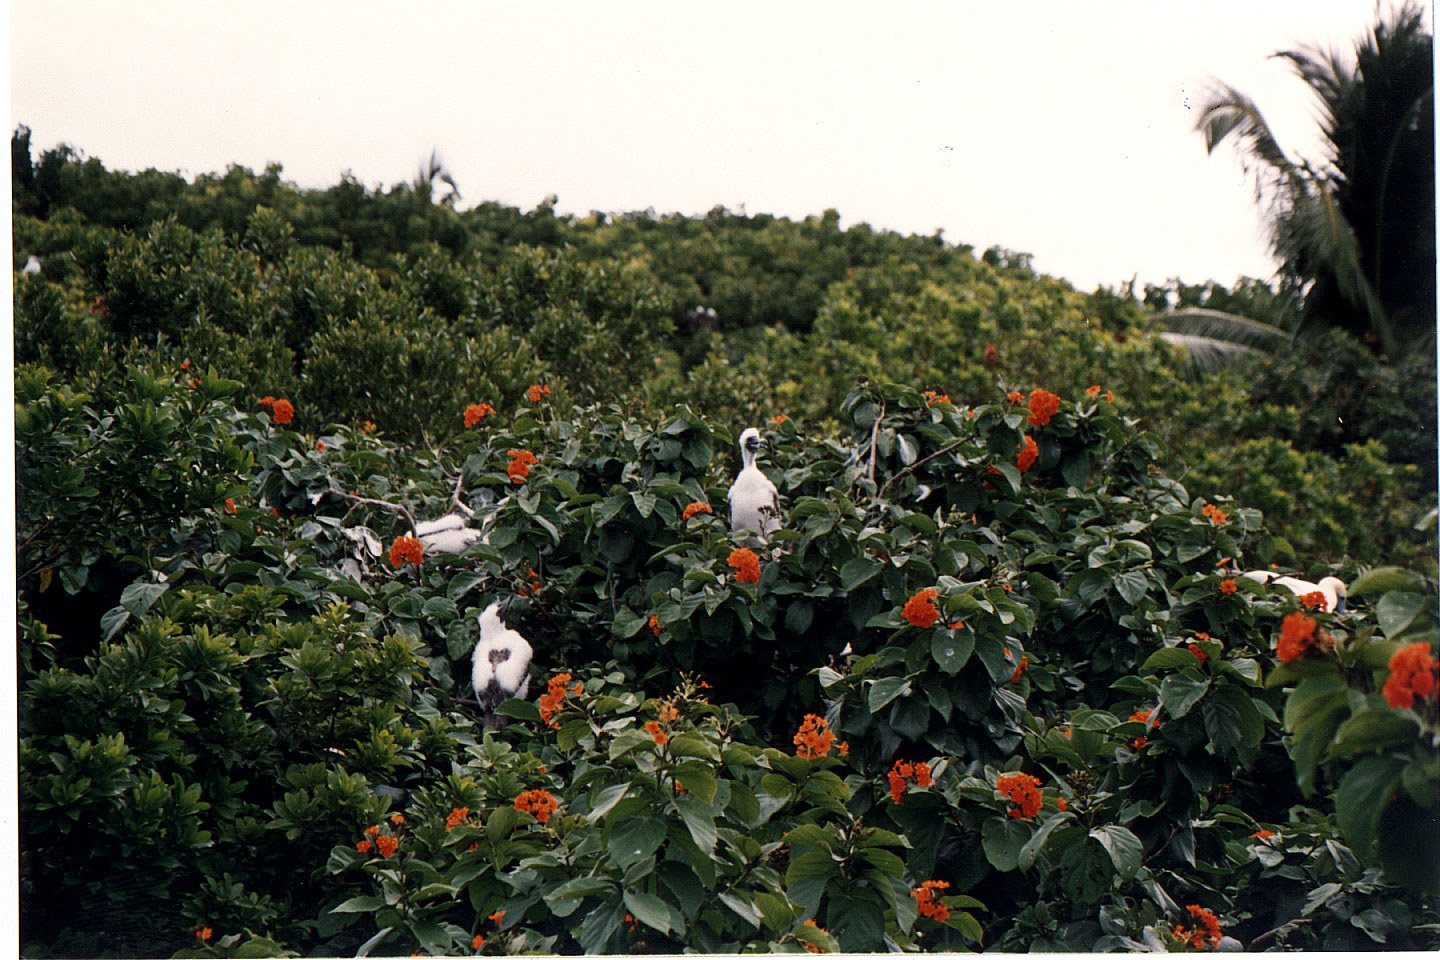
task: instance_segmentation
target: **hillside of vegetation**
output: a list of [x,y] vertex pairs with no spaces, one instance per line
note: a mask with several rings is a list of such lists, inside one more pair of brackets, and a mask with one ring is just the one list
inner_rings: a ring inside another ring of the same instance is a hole
[[[1260,282],[1083,292],[1031,270],[1025,255],[839,224],[839,216],[559,214],[438,201],[430,183],[300,190],[274,168],[197,177],[112,171],[66,147],[32,156],[25,127],[12,138],[22,838],[22,947],[27,955],[301,955],[846,950],[1435,949],[1437,924],[1436,385],[1433,355],[1392,363],[1340,329],[1206,373],[1160,335],[1171,307],[1200,306],[1273,322],[1300,309],[1298,297]],[[479,612],[497,597],[534,648],[529,694],[484,723],[468,680]],[[726,498],[745,426],[763,430],[762,468],[781,492],[784,526],[754,551],[730,530]],[[412,524],[461,509],[486,538],[461,554],[407,553]],[[1349,584],[1345,613],[1237,575],[1257,568]]]

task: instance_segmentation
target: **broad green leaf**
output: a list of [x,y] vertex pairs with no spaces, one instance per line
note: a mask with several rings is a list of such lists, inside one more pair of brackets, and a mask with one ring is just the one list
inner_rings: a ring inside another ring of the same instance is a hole
[[984,821],[981,832],[982,848],[988,861],[998,870],[1005,872],[1017,869],[1020,853],[1031,836],[1031,830],[1027,823],[1018,819],[990,817]]
[[1376,824],[1391,798],[1399,788],[1405,761],[1393,757],[1367,756],[1360,759],[1343,778],[1335,795],[1336,823],[1345,838],[1346,843],[1363,863],[1375,863]]
[[1367,708],[1353,714],[1336,730],[1333,742],[1326,756],[1326,761],[1346,759],[1361,753],[1373,752],[1413,743],[1418,740],[1419,728],[1412,718],[1389,708]]
[[1405,569],[1393,566],[1385,566],[1373,569],[1358,577],[1347,586],[1347,596],[1358,596],[1375,593],[1386,593],[1392,591],[1408,591],[1420,593],[1425,591],[1425,581],[1423,577]]
[[1124,827],[1111,824],[1107,824],[1092,829],[1089,835],[1100,843],[1108,853],[1117,871],[1124,878],[1132,877],[1141,865],[1143,853],[1143,844],[1134,834]]

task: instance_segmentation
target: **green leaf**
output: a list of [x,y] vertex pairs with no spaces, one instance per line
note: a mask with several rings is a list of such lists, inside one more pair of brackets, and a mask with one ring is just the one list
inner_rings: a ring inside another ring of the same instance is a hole
[[1347,588],[1347,596],[1358,596],[1373,593],[1385,593],[1393,591],[1425,592],[1425,579],[1419,575],[1399,567],[1386,566],[1373,569],[1355,579]]
[[332,908],[331,913],[374,913],[386,905],[385,898],[378,896],[355,896]]
[[485,831],[489,841],[498,842],[507,838],[519,822],[519,812],[512,806],[499,806],[490,814],[485,823]]
[[627,910],[640,922],[664,934],[670,932],[670,909],[664,900],[654,895],[626,889],[623,898]]
[[981,834],[982,848],[988,861],[998,870],[1006,872],[1018,869],[1020,853],[1031,836],[1031,830],[1024,821],[1008,818],[989,818],[983,824]]
[[627,782],[604,787],[595,797],[588,818],[591,823],[597,823],[619,803],[629,792],[631,785]]
[[153,605],[169,588],[169,583],[132,583],[123,590],[118,604],[137,618],[144,616]]
[[1175,718],[1183,717],[1205,694],[1210,685],[1209,679],[1198,681],[1181,673],[1166,676],[1161,684],[1159,700],[1162,706]]
[[1383,595],[1375,607],[1376,620],[1387,639],[1395,639],[1402,635],[1415,619],[1426,602],[1426,598],[1418,593],[1394,591]]
[[717,898],[735,913],[757,930],[761,929],[762,913],[750,903],[743,893],[735,891],[720,891]]
[[666,837],[666,826],[662,821],[651,818],[631,817],[620,820],[612,827],[607,847],[609,854],[623,869],[654,854]]
[[675,770],[675,776],[687,792],[708,805],[714,803],[717,790],[716,780],[709,767],[699,762],[692,761],[679,764]]
[[870,686],[867,697],[868,710],[873,714],[877,712],[903,693],[908,693],[908,679],[904,677],[887,677],[874,681]]
[[934,631],[931,640],[931,655],[935,662],[945,673],[953,675],[959,672],[971,656],[975,646],[974,632],[968,629],[962,629],[957,631],[941,630]]
[[846,562],[842,567],[840,573],[842,589],[847,593],[851,592],[856,588],[874,577],[883,569],[880,563],[864,558],[855,558]]
[[712,855],[718,837],[709,805],[687,795],[675,797],[673,801],[680,812],[682,819],[694,842],[706,856]]
[[600,877],[576,877],[559,884],[544,894],[545,901],[558,901],[578,899],[588,896],[608,896],[614,889],[614,882]]
[[1117,575],[1114,579],[1114,585],[1117,591],[1127,604],[1133,606],[1139,603],[1144,597],[1148,588],[1148,583],[1144,574],[1138,571],[1131,570]]
[[1167,647],[1156,651],[1146,658],[1138,670],[1142,676],[1165,669],[1189,667],[1197,666],[1200,662],[1194,654],[1186,648],[1180,647]]
[[1375,752],[1398,746],[1407,745],[1417,740],[1419,732],[1418,724],[1408,716],[1387,708],[1366,708],[1350,716],[1337,730],[1332,744],[1326,756],[1326,761],[1346,759],[1361,753]]
[[1073,814],[1065,812],[1050,816],[1031,837],[1026,841],[1017,854],[1017,864],[1020,870],[1028,870],[1033,864],[1043,847],[1050,834],[1059,826],[1075,819]]
[[1405,761],[1392,757],[1368,756],[1360,759],[1341,781],[1335,795],[1336,823],[1345,838],[1346,843],[1363,862],[1373,864],[1375,860],[1376,825],[1384,809],[1399,787]]
[[1089,835],[1100,843],[1110,856],[1112,862],[1122,877],[1127,879],[1134,875],[1141,865],[1143,853],[1143,844],[1135,835],[1123,826],[1106,824],[1092,829]]
[[495,714],[530,722],[539,722],[541,718],[537,704],[526,700],[512,698],[501,702],[495,709]]

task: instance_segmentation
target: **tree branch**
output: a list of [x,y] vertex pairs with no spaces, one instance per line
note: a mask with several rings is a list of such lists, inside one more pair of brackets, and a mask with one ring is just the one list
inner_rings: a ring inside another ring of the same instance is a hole
[[904,476],[914,473],[917,469],[931,461],[955,449],[963,444],[966,440],[960,439],[921,459],[891,476],[875,496],[878,501],[894,482]]
[[412,535],[418,535],[418,529],[415,519],[408,509],[403,506],[376,499],[364,497],[345,492],[336,483],[333,477],[327,477],[330,492],[341,499],[354,503],[371,505],[387,509],[400,514],[405,518],[410,527]]

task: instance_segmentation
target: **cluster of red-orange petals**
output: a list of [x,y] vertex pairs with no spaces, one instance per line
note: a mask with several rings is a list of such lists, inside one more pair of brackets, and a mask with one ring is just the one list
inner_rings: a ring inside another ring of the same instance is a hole
[[548,791],[541,789],[523,791],[516,799],[513,805],[518,811],[531,813],[539,823],[546,824],[553,813],[557,811],[559,807],[558,801]]
[[796,755],[803,758],[812,759],[828,755],[836,739],[835,733],[829,729],[827,721],[821,716],[814,714],[806,714],[792,741],[796,748]]
[[788,415],[784,413],[780,413],[769,418],[768,422],[776,426],[782,424],[790,419]]
[[917,787],[925,788],[930,786],[933,781],[929,764],[924,762],[911,763],[903,760],[898,760],[887,774],[887,778],[892,801],[898,805],[903,805],[903,797],[908,781],[913,779]]
[[1203,664],[1208,659],[1208,655],[1197,643],[1189,643],[1186,648]]
[[1301,606],[1307,609],[1325,608],[1327,603],[1325,595],[1319,590],[1309,592],[1300,596],[1299,599]]
[[661,627],[658,619],[658,615],[653,614],[648,617],[647,624],[652,631],[654,635],[658,638],[661,632]]
[[652,737],[657,745],[663,746],[667,743],[669,738],[668,734],[657,721],[647,721],[644,727],[645,731]]
[[1390,706],[1396,709],[1408,709],[1414,706],[1415,701],[1435,698],[1440,687],[1440,664],[1430,653],[1429,645],[1423,641],[1404,647],[1393,654],[1389,662],[1390,675],[1382,688],[1382,692]]
[[547,384],[532,384],[527,391],[527,395],[530,402],[538,404],[544,396],[551,394],[551,387]]
[[528,583],[523,582],[519,584],[519,593],[523,595],[538,596],[541,588],[541,582],[538,572],[532,568],[527,568]]
[[1054,414],[1058,412],[1060,404],[1059,396],[1041,388],[1031,391],[1028,407],[1030,413],[1029,423],[1034,426],[1042,426],[1049,423]]
[[583,684],[576,682],[573,688],[567,687],[573,678],[569,672],[560,672],[551,677],[547,685],[547,693],[539,697],[539,711],[543,722],[553,728],[558,729],[560,725],[553,717],[568,694],[579,696],[583,691]]
[[1238,589],[1238,585],[1235,579],[1231,578],[1227,578],[1221,582],[1219,589],[1222,594],[1229,595],[1236,593]]
[[487,941],[483,934],[475,934],[472,938],[472,949],[478,951],[482,949]]
[[465,408],[463,416],[464,426],[468,428],[473,426],[486,416],[494,415],[496,411],[494,407],[486,401],[478,404],[470,404]]
[[1009,817],[1017,819],[1030,819],[1040,811],[1043,800],[1040,788],[1040,780],[1033,775],[1017,772],[1001,774],[997,778],[995,789],[1002,796],[1008,799],[1012,805],[1008,811]]
[[1283,617],[1281,634],[1276,646],[1276,656],[1283,662],[1292,662],[1310,651],[1322,652],[1329,649],[1333,644],[1333,640],[1327,632],[1317,630],[1317,622],[1303,613],[1297,611]]
[[1028,655],[1022,655],[1021,659],[1009,681],[1011,683],[1016,683],[1028,669],[1029,666]]
[[1274,831],[1264,829],[1260,829],[1248,836],[1248,838],[1253,839],[1267,840],[1277,835]]
[[727,559],[728,565],[736,570],[735,578],[737,582],[748,583],[758,583],[760,576],[760,566],[758,557],[751,549],[742,547],[732,551]]
[[926,402],[927,407],[932,405],[937,402],[951,403],[951,400],[947,394],[932,390],[925,390],[922,394]]
[[1219,921],[1213,912],[1201,906],[1192,904],[1187,906],[1187,910],[1197,923],[1193,929],[1188,929],[1179,924],[1174,925],[1173,936],[1197,949],[1216,949],[1221,941],[1221,931]]
[[924,588],[910,597],[903,606],[901,612],[902,617],[915,627],[927,628],[932,626],[939,621],[940,617],[939,611],[934,602],[939,594],[936,588]]
[[950,885],[947,881],[926,881],[918,888],[911,890],[910,894],[917,902],[917,910],[920,915],[942,923],[949,917],[949,911],[947,907],[936,899],[936,891],[947,889]]
[[1013,390],[1007,393],[1006,398],[1011,404],[1018,404],[1023,402],[1025,398],[1023,393],[1017,390]]
[[[803,945],[807,951],[813,954],[817,954],[827,952],[817,945],[806,941],[802,941]],[[817,922],[812,918],[804,921],[803,925],[815,928],[820,932],[828,934],[828,931],[818,926]]]
[[470,811],[468,806],[454,807],[447,816],[446,821],[446,828],[447,832],[456,828],[464,823],[468,817]]
[[682,512],[682,521],[687,521],[693,517],[701,513],[710,514],[714,512],[708,503],[701,501],[694,501],[687,505]]
[[527,478],[532,465],[538,463],[538,457],[530,451],[521,449],[512,449],[506,452],[510,459],[507,468],[507,473],[513,483],[521,483]]
[[1028,471],[1038,457],[1039,452],[1038,446],[1032,437],[1024,436],[1021,442],[1016,462],[1018,468],[1021,473]]
[[398,568],[407,563],[412,563],[418,566],[422,562],[423,554],[423,546],[419,540],[408,535],[401,535],[394,541],[389,554],[389,559],[392,566]]
[[[1150,708],[1134,712],[1127,720],[1131,721],[1149,724],[1153,712]],[[1132,744],[1133,748],[1138,751],[1148,742],[1148,738],[1144,736],[1136,737]]]
[[1228,521],[1228,515],[1223,511],[1219,509],[1212,504],[1206,504],[1202,509],[1202,514],[1210,520],[1213,525],[1222,525]]
[[207,926],[202,926],[195,928],[194,932],[197,938],[203,942],[209,940],[213,935],[213,931],[211,927]]

